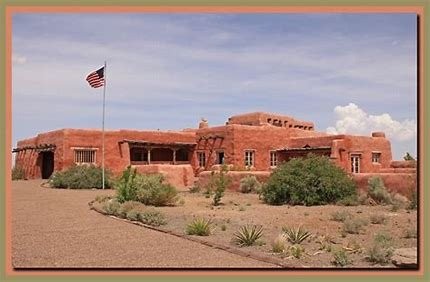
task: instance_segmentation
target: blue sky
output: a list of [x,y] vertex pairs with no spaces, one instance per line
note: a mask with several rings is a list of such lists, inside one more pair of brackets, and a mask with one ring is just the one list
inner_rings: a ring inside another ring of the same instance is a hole
[[400,159],[407,151],[416,156],[417,77],[416,66],[416,16],[412,14],[15,14],[13,18],[12,44],[13,58],[13,143],[41,132],[62,128],[101,128],[102,89],[91,89],[85,81],[86,75],[101,66],[107,59],[106,129],[130,128],[137,129],[177,129],[196,127],[201,117],[207,118],[210,125],[221,125],[232,115],[246,112],[263,111],[284,114],[315,123],[317,130],[332,133],[345,133],[367,135],[374,131],[385,131],[392,142],[393,158]]

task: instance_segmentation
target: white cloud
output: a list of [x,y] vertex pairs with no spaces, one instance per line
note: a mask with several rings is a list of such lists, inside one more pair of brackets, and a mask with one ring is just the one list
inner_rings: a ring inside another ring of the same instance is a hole
[[18,64],[23,64],[27,62],[27,58],[23,56],[15,54],[13,54],[12,57],[12,62]]
[[400,142],[414,140],[417,134],[417,125],[415,121],[407,119],[402,121],[394,120],[387,112],[379,115],[372,115],[367,113],[352,102],[347,105],[345,106],[336,106],[334,110],[337,120],[334,127],[328,127],[326,131],[331,134],[341,134],[345,133],[352,134],[359,134],[368,135],[374,131],[381,131],[385,132],[388,138],[393,139]]

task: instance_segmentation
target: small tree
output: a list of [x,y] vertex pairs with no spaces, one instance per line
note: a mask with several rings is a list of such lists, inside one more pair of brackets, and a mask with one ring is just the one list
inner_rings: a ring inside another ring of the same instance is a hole
[[214,171],[211,172],[211,176],[208,184],[207,189],[209,193],[213,191],[214,192],[213,201],[213,205],[215,206],[219,205],[226,189],[229,185],[230,185],[231,181],[230,177],[227,175],[228,169],[227,165],[222,165],[219,174]]
[[310,154],[304,158],[295,158],[277,168],[272,174],[263,188],[261,193],[264,201],[269,204],[278,205],[282,204],[305,205],[319,205],[338,202],[340,200],[350,197],[356,197],[357,194],[355,182],[351,179],[345,171],[331,162],[328,157]]
[[405,156],[403,157],[405,161],[414,161],[417,160],[413,157],[412,156],[409,152],[406,152]]

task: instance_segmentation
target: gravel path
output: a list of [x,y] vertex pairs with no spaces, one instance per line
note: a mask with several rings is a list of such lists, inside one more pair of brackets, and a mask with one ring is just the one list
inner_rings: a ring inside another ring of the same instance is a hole
[[40,179],[29,181],[14,181],[12,187],[12,261],[15,268],[47,268],[65,267],[92,268],[96,267],[181,268],[215,267],[220,268],[235,267],[244,268],[273,267],[277,266],[236,255],[173,236],[116,220],[90,210],[87,204],[97,195],[114,193],[111,191],[89,190],[69,190],[42,188]]

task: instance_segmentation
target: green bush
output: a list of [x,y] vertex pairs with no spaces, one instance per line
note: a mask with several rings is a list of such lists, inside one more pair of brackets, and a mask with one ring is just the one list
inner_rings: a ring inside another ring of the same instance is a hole
[[164,183],[164,176],[160,174],[153,174],[151,175],[139,175],[137,179],[137,188],[136,200],[146,205],[161,206],[172,206],[176,204],[179,199],[178,197],[178,193],[175,187],[167,183]]
[[368,251],[368,256],[367,258],[370,262],[379,264],[383,265],[389,263],[393,254],[394,251],[392,239],[389,235],[382,233],[377,233],[374,238],[374,242],[370,249]]
[[[49,180],[50,185],[55,188],[83,189],[89,188],[93,188],[102,189],[102,168],[91,165],[74,165],[66,170],[57,172],[54,173]],[[110,173],[107,169],[105,172],[105,188],[111,188],[112,186],[110,175]]]
[[164,182],[164,176],[160,174],[156,174],[144,175],[137,173],[135,169],[128,167],[124,172],[116,185],[117,193],[117,198],[119,202],[132,201],[137,201],[146,205],[163,206],[175,205],[178,200],[178,192],[173,186]]
[[392,199],[390,194],[387,190],[382,179],[377,176],[373,176],[375,177],[371,177],[368,181],[368,196],[376,202],[376,203],[381,204],[390,204],[392,203]]
[[132,169],[129,165],[126,170],[124,170],[121,176],[117,182],[115,186],[117,194],[117,200],[121,203],[128,201],[131,201],[136,200],[136,195],[137,187],[136,178],[137,174],[136,169]]
[[240,191],[243,193],[249,193],[254,192],[259,193],[261,189],[262,185],[261,184],[256,177],[257,176],[251,175],[247,175],[249,176],[246,176],[240,180]]
[[111,215],[119,215],[119,212],[121,205],[117,200],[113,199],[112,199],[108,201],[101,207],[106,214]]
[[231,179],[227,174],[228,170],[228,166],[226,165],[222,165],[220,171],[218,172],[212,171],[211,174],[209,181],[206,187],[206,194],[210,196],[213,192],[214,193],[213,200],[213,205],[217,207],[220,203],[226,189],[230,184],[231,183]]
[[164,214],[159,211],[153,209],[149,209],[139,213],[138,218],[139,221],[143,223],[148,225],[155,226],[165,225],[167,222],[165,217]]
[[25,178],[25,172],[23,168],[19,166],[14,166],[11,173],[12,179],[13,180],[24,180]]
[[328,157],[310,154],[305,158],[295,158],[280,166],[274,171],[268,180],[267,184],[263,186],[262,193],[263,200],[268,204],[279,205],[283,204],[304,205],[320,205],[334,203],[357,194],[355,182],[350,178],[346,172],[331,162]]
[[120,208],[118,212],[120,217],[126,218],[128,213],[133,210],[137,209],[140,206],[142,206],[142,204],[138,202],[134,201],[127,201],[123,203],[122,203]]

